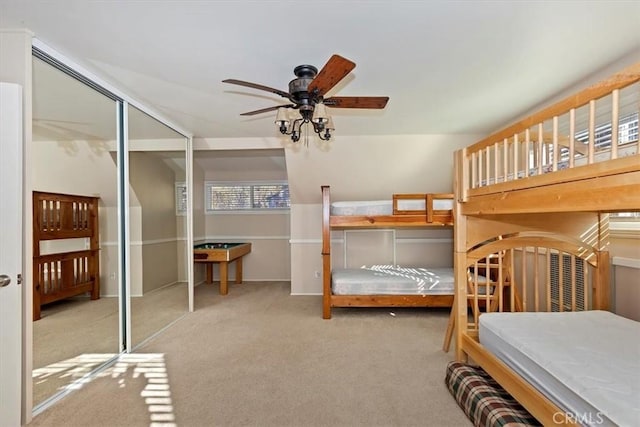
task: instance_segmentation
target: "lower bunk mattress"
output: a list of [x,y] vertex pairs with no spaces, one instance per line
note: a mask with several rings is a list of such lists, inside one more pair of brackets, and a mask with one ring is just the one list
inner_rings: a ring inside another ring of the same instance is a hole
[[336,295],[454,295],[454,276],[452,268],[434,268],[404,267],[384,265],[374,265],[360,268],[344,269],[333,269],[332,274],[332,292]]
[[486,313],[479,317],[479,339],[481,344],[562,409],[567,412],[562,416],[571,417],[581,425],[600,426],[640,426],[640,323],[605,311],[585,311],[581,312],[547,313]]

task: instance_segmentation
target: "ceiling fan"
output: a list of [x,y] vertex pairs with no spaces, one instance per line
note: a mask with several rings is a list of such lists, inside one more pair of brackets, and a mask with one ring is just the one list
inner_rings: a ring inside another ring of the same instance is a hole
[[[313,130],[323,140],[328,140],[331,136],[330,131],[334,130],[332,119],[326,112],[325,107],[340,108],[379,109],[385,108],[389,97],[336,96],[324,98],[325,94],[330,90],[355,68],[355,63],[335,53],[318,73],[318,68],[311,65],[300,65],[294,68],[295,79],[289,81],[289,92],[258,84],[234,79],[227,79],[223,82],[271,92],[289,100],[290,104],[279,105],[243,113],[242,116],[250,116],[271,111],[278,110],[276,121],[282,134],[291,135],[292,141],[297,142],[300,138],[302,125],[309,123],[313,126]],[[295,110],[299,111],[299,116],[291,117],[288,113]]]

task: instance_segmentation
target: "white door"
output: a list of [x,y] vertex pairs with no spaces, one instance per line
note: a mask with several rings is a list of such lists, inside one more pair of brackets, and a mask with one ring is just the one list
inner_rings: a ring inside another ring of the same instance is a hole
[[21,394],[22,350],[21,344],[22,330],[22,286],[19,282],[19,277],[22,273],[22,192],[22,86],[0,82],[0,427],[13,427],[21,425]]

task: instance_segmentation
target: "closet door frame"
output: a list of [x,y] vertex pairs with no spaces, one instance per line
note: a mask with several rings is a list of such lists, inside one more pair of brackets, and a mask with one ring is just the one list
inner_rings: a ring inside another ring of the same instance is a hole
[[[192,148],[193,138],[190,132],[185,131],[143,104],[130,97],[78,64],[37,39],[32,38],[32,51],[39,57],[51,58],[47,62],[92,88],[116,101],[116,109],[114,116],[117,128],[117,144],[118,240],[118,261],[119,271],[118,275],[119,301],[119,353],[130,353],[133,349],[131,341],[130,254],[128,249],[131,245],[129,211],[128,110],[129,104],[142,111],[185,137],[185,147],[187,187],[187,248],[193,247],[192,192]],[[194,311],[194,302],[193,255],[192,251],[187,251],[188,291],[188,312]],[[33,334],[31,328],[25,328],[25,339],[29,344],[23,357],[29,360],[33,357]],[[39,406],[33,416],[50,406],[70,391],[66,390],[56,395],[57,399],[49,399],[46,406]],[[23,378],[31,382],[31,372],[23,372]],[[24,318],[29,319],[32,313],[26,313]],[[25,192],[31,192],[32,188],[25,188]],[[26,239],[33,237],[28,235]]]

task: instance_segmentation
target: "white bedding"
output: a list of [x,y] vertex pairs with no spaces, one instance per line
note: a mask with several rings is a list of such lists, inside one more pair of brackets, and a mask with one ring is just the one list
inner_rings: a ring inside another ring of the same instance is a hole
[[454,277],[452,268],[427,268],[405,267],[382,265],[350,269],[334,269],[332,273],[332,292],[337,295],[454,295]]
[[479,339],[482,345],[504,362],[561,408],[575,417],[579,424],[597,426],[640,426],[640,323],[603,311],[551,313],[493,313],[481,314],[479,322]]
[[[375,201],[349,201],[335,202],[331,203],[331,207],[330,211],[331,215],[367,215],[371,216],[380,215],[393,215],[393,200],[377,200]],[[413,199],[401,200],[398,200],[398,210],[425,210],[425,200]],[[433,210],[449,210],[453,209],[453,200],[449,199],[433,199]]]

